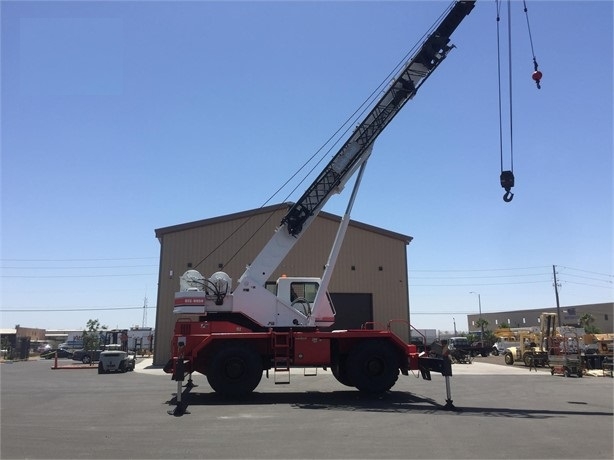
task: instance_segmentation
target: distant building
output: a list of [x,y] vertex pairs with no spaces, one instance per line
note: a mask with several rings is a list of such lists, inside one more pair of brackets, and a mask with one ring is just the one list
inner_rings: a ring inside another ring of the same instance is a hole
[[7,350],[3,354],[10,354],[12,358],[19,359],[28,359],[30,351],[33,351],[46,342],[44,329],[32,328],[17,326],[16,328],[4,329],[0,329],[0,339],[2,346],[2,350]]
[[[580,318],[586,314],[590,314],[595,321],[590,324],[597,328],[603,333],[613,333],[614,307],[614,302],[607,303],[591,304],[560,307],[561,321],[561,326],[571,326],[580,327]],[[544,312],[549,313],[557,313],[557,307],[546,308],[482,313],[481,317],[488,322],[488,329],[493,330],[505,324],[512,328],[540,326],[540,314]],[[472,314],[467,316],[468,326],[468,331],[474,331],[479,329],[477,322],[480,317],[480,314]]]

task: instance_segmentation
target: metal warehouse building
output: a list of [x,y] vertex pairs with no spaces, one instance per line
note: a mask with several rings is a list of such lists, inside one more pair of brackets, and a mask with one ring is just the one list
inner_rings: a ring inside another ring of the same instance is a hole
[[[225,271],[235,283],[271,237],[287,211],[288,204],[279,204],[254,210],[158,229],[154,232],[161,245],[156,322],[155,365],[164,365],[170,357],[170,342],[177,315],[173,315],[174,293],[179,290],[179,278],[187,269],[196,269],[206,277],[217,271]],[[332,278],[329,290],[337,313],[334,329],[359,328],[363,323],[371,321],[384,326],[391,319],[409,320],[409,298],[408,289],[407,246],[411,241],[411,237],[351,220],[346,234]],[[332,246],[341,218],[321,211],[316,219],[275,272],[269,281],[273,282],[282,275],[320,277]],[[393,330],[406,339],[409,335],[407,323],[394,323]]]

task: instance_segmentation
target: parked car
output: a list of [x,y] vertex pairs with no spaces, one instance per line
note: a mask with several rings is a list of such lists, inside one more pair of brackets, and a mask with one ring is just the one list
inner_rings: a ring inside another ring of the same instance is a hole
[[53,349],[51,345],[47,344],[43,344],[37,348],[37,352],[40,354],[46,353],[47,352]]
[[90,364],[90,363],[99,361],[101,350],[88,350],[80,349],[82,350],[77,350],[73,352],[72,360],[80,361],[85,364]]
[[42,353],[41,352],[40,358],[45,359],[54,359],[57,352],[57,357],[60,358],[71,358],[73,357],[73,353],[67,350],[60,348],[56,349],[51,349]]

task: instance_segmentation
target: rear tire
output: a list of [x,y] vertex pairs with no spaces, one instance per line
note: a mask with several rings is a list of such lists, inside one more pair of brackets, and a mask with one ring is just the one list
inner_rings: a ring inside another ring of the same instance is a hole
[[363,392],[371,394],[377,394],[385,392],[392,388],[398,379],[399,371],[399,364],[397,352],[389,343],[381,341],[364,341],[356,346],[351,352],[347,360],[347,372],[349,379],[357,389]]
[[347,363],[346,365],[347,358],[343,357],[345,358],[340,359],[339,362],[330,367],[333,375],[337,380],[337,381],[346,386],[351,387],[356,386],[353,384],[348,376],[347,367]]
[[220,349],[214,354],[210,365],[207,370],[207,380],[214,391],[226,397],[239,397],[244,396],[252,392],[257,387],[261,380],[263,371],[261,358],[259,354],[254,350],[245,346],[229,345]]

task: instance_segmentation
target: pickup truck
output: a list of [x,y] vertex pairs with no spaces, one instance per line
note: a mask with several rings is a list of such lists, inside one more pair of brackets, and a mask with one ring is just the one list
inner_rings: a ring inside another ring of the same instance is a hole
[[466,337],[453,337],[448,340],[448,348],[451,350],[458,350],[467,354],[473,357],[480,355],[484,357],[488,356],[492,350],[492,346],[490,344],[479,342],[474,342],[471,345]]
[[492,347],[492,353],[495,357],[501,354],[504,354],[507,348],[514,347],[520,347],[520,342],[512,338],[499,338],[496,343]]

